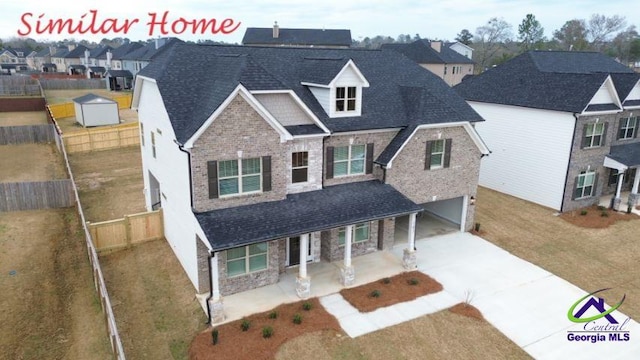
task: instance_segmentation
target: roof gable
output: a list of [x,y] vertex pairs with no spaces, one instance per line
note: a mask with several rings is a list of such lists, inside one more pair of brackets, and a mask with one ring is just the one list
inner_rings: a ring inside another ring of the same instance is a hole
[[[585,110],[585,111],[589,111],[590,108],[594,108],[599,110],[592,110],[590,111],[614,110],[621,110],[622,105],[618,97],[612,80],[610,76],[608,76],[597,91],[589,102]],[[606,108],[602,106],[598,107],[594,107],[594,105],[612,105]]]

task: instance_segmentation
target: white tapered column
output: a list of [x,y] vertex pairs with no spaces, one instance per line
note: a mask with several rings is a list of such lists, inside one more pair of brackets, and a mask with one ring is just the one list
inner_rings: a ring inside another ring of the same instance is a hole
[[404,249],[403,258],[403,265],[406,270],[413,270],[417,268],[416,250],[415,243],[415,235],[416,221],[417,213],[413,213],[409,215],[408,234],[408,248]]
[[340,278],[341,284],[345,286],[350,286],[354,284],[355,278],[355,270],[352,265],[351,258],[353,234],[354,230],[354,225],[347,225],[345,231],[345,245],[344,264],[341,270]]
[[299,274],[296,280],[296,291],[299,298],[305,299],[309,298],[310,294],[310,278],[307,273],[307,259],[309,238],[309,234],[304,234],[300,236],[300,254]]
[[619,211],[621,208],[621,202],[622,204],[621,197],[621,191],[624,180],[624,172],[619,170],[618,171],[618,180],[615,197],[614,199],[613,206],[614,210]]

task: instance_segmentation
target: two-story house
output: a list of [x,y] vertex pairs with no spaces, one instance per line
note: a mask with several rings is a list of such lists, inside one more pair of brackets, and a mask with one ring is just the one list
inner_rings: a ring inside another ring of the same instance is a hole
[[247,28],[242,40],[242,45],[255,46],[277,46],[300,47],[342,48],[348,48],[352,45],[351,31],[347,29],[309,29],[281,28],[276,21],[272,28],[257,28],[251,27]]
[[169,47],[174,44],[182,41],[176,38],[157,38],[140,47],[126,53],[119,57],[122,68],[119,70],[125,70],[130,72],[134,76],[142,69]]
[[212,46],[177,44],[137,74],[132,106],[139,112],[146,207],[163,209],[165,236],[198,292],[209,293],[209,315],[214,323],[223,319],[222,296],[278,282],[286,268],[297,266],[296,292],[302,299],[311,295],[311,281],[307,272],[307,263],[341,261],[340,280],[343,285],[352,285],[355,275],[352,257],[393,247],[396,220],[402,218],[408,223],[403,263],[408,269],[415,268],[415,228],[421,211],[452,222],[461,232],[472,228],[480,159],[489,152],[473,127],[482,118],[444,82],[397,52],[382,50],[327,49],[233,46]]
[[[464,82],[454,88],[486,121],[476,127],[494,153],[483,162],[480,177],[481,185],[561,211],[569,211],[598,203],[602,195],[612,195],[612,205],[617,209],[626,210],[637,203],[640,177],[640,141],[638,134],[640,107],[640,75],[605,55],[593,52],[530,51]],[[621,199],[621,192],[631,190],[629,199]]]
[[441,41],[430,41],[425,39],[421,39],[407,44],[383,44],[381,48],[397,51],[403,54],[442,79],[451,86],[459,84],[465,76],[474,74],[474,61],[452,49]]

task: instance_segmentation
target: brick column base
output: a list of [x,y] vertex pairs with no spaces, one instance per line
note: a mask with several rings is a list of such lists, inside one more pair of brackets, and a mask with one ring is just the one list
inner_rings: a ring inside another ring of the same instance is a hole
[[298,296],[302,299],[308,299],[310,296],[310,277],[304,277],[304,278],[297,276],[296,279],[296,291]]
[[348,267],[341,267],[340,276],[340,283],[344,286],[350,286],[354,284],[355,280],[355,269],[352,265]]
[[215,300],[213,298],[209,300],[209,307],[211,318],[211,325],[223,322],[225,318],[224,311],[224,307],[222,298]]
[[612,206],[613,210],[618,211],[624,210],[622,208],[621,210],[622,199],[620,198],[614,198],[612,202]]
[[403,267],[407,270],[415,270],[417,267],[417,262],[416,251],[412,249],[404,249],[403,254]]
[[640,194],[635,194],[631,193],[630,195],[629,193],[628,204],[628,205],[633,206],[631,207],[638,205],[638,204],[640,200]]

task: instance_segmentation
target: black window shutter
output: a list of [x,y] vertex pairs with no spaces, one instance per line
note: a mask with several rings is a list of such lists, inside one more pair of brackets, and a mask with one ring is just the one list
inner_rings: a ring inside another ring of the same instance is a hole
[[573,191],[572,200],[575,200],[578,196],[577,197],[578,186],[579,176],[577,176],[574,178],[574,182]]
[[326,179],[332,179],[333,177],[334,154],[334,147],[331,147],[331,146],[326,148],[326,155],[325,159],[326,167]]
[[632,136],[635,138],[637,138],[638,134],[638,128],[640,125],[640,116],[639,116],[635,117],[634,135]]
[[605,122],[604,124],[602,138],[600,146],[604,146],[606,144],[606,140],[608,125],[609,124]]
[[264,192],[271,191],[272,189],[272,181],[271,160],[271,156],[263,156],[262,159],[262,191]]
[[591,196],[597,196],[598,192],[597,191],[599,176],[599,174],[596,170],[593,186]]
[[217,161],[208,161],[207,164],[208,183],[209,193],[209,199],[218,198],[218,178]]
[[366,149],[366,174],[371,174],[373,170],[373,163],[374,147],[374,143],[368,143]]
[[430,168],[431,162],[431,158],[433,143],[433,141],[427,141],[426,144],[426,150],[425,163],[425,167],[424,165],[425,170],[429,170]]
[[585,124],[584,126],[583,124],[582,139],[582,144],[581,148],[585,148],[589,146],[590,146],[590,144],[588,140],[586,135],[587,133],[587,124]]
[[450,159],[452,144],[452,139],[446,139],[445,142],[445,150],[443,166],[445,168],[449,168],[450,164]]
[[618,125],[618,129],[616,137],[617,139],[621,139],[623,135],[622,130],[623,126],[626,121],[626,119],[624,118],[620,118],[619,121]]

